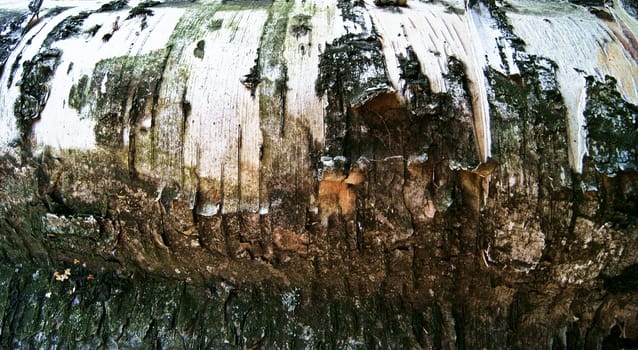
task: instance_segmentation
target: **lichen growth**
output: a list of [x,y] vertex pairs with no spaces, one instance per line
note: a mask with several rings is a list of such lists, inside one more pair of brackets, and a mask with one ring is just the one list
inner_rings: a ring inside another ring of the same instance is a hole
[[276,1],[268,10],[268,19],[266,20],[260,41],[260,56],[262,60],[261,66],[278,66],[283,62],[282,52],[287,33],[287,29],[289,21],[289,14],[292,8],[293,4],[289,2],[281,1]]
[[258,54],[255,60],[255,64],[251,67],[249,73],[245,75],[241,81],[244,86],[251,91],[251,97],[255,97],[256,93],[256,89],[262,80],[261,73],[261,69],[259,55],[259,49]]
[[142,17],[140,25],[140,29],[143,30],[147,27],[147,17],[155,15],[152,9],[149,9],[162,3],[158,1],[147,0],[142,2],[141,2],[135,7],[130,10],[128,15],[125,20],[128,20],[137,17]]
[[85,33],[86,33],[92,36],[92,37],[96,35],[96,34],[102,26],[103,25],[97,24],[92,27],[86,30]]
[[281,73],[280,77],[276,79],[274,84],[275,92],[275,96],[278,97],[279,113],[281,119],[280,123],[279,134],[284,135],[285,133],[286,119],[286,112],[288,88],[288,82],[289,78],[287,65],[284,63],[281,67]]
[[217,3],[204,3],[189,7],[186,13],[179,20],[168,41],[168,45],[172,45],[177,48],[185,45],[189,45],[196,38],[200,38],[206,32],[220,29],[224,21],[220,19],[214,19],[216,12],[222,7]]
[[271,5],[276,1],[272,0],[222,0],[222,4],[226,7],[231,6],[233,6],[245,9],[246,8],[257,6],[269,6]]
[[90,16],[91,12],[83,11],[85,12],[81,12],[77,15],[69,17],[64,20],[53,29],[48,35],[44,42],[43,47],[50,47],[53,42],[69,38],[69,37],[77,35],[81,33],[81,28],[84,22],[84,20]]
[[136,17],[142,17],[151,16],[155,13],[150,8],[158,5],[161,3],[158,1],[154,1],[149,0],[141,2],[139,4],[130,10],[128,15],[126,19],[130,19]]
[[22,58],[22,54],[20,52],[11,66],[7,83],[7,88],[10,88],[11,84],[13,84],[13,80],[16,72],[19,67],[19,63]]
[[221,29],[223,24],[223,20],[219,19],[214,19],[216,20],[211,20],[211,21],[208,25],[208,29],[211,31],[215,31]]
[[89,83],[89,79],[88,75],[84,75],[79,79],[78,83],[73,85],[70,90],[68,100],[69,105],[73,108],[80,112],[86,103],[87,99]]
[[341,11],[341,15],[344,20],[351,21],[355,23],[363,24],[362,14],[361,10],[365,8],[365,2],[362,0],[337,0],[337,6]]
[[114,11],[122,9],[128,5],[128,0],[114,0],[110,2],[102,5],[97,11],[98,12],[105,12]]
[[310,22],[311,16],[303,14],[300,14],[293,16],[292,21],[293,21],[290,26],[290,30],[293,35],[298,38],[306,35],[311,32],[312,28]]
[[[522,54],[517,60],[518,68],[522,75],[506,76],[490,68],[486,73],[487,78],[492,91],[490,95],[491,119],[495,125],[493,135],[494,153],[497,160],[503,160],[507,159],[511,166],[516,163],[520,162],[512,171],[518,166],[527,168],[531,161],[540,161],[553,172],[550,176],[555,179],[560,179],[559,166],[567,166],[566,155],[566,131],[565,108],[556,79],[557,65],[552,61],[542,57]],[[539,158],[538,154],[548,155],[558,151],[553,159]],[[542,150],[548,140],[552,140],[551,145],[556,148]],[[561,185],[556,181],[556,186]]]
[[287,85],[289,77],[288,76],[288,70],[286,65],[284,64],[281,68],[281,77],[275,80],[275,90],[276,94],[280,96],[283,100],[284,99],[288,90],[288,86]]
[[[163,73],[169,49],[161,49],[142,56],[128,56],[105,59],[97,63],[90,84],[90,91],[100,91],[92,104],[96,106],[91,111],[91,115],[97,122],[95,129],[97,143],[105,146],[121,148],[124,137],[123,132],[125,128],[130,126],[131,130],[135,130],[137,122],[145,116],[150,115],[157,88]],[[129,108],[129,98],[131,100]]]

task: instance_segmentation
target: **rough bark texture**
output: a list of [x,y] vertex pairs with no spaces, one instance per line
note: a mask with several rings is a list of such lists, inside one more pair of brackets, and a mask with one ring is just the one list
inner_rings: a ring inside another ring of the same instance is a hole
[[[133,7],[121,1],[61,19],[31,57],[12,56],[23,35],[38,39],[28,28],[24,12],[0,12],[0,18],[11,30],[0,36],[0,58],[5,91],[2,120],[15,122],[17,138],[3,145],[0,161],[0,348],[299,349],[616,349],[638,347],[638,106],[616,77],[587,74],[583,113],[588,133],[588,153],[579,172],[571,162],[570,113],[557,77],[561,67],[549,58],[529,53],[507,16],[509,8],[497,1],[470,2],[464,10],[455,1],[429,4],[455,18],[487,10],[501,32],[498,42],[502,63],[482,65],[484,81],[477,81],[475,66],[443,51],[435,53],[407,45],[395,58],[386,56],[387,32],[376,30],[370,3],[341,1],[336,5],[278,2],[170,5],[145,2]],[[57,147],[38,139],[37,124],[49,117],[56,79],[75,72],[57,43],[73,37],[96,38],[107,45],[130,26],[143,34],[160,28],[153,17],[171,11],[185,11],[165,46],[142,53],[100,60],[63,92],[64,110],[92,122],[95,147]],[[492,152],[483,153],[477,123],[477,84],[485,84]],[[426,57],[445,56],[440,78],[425,75]],[[214,59],[238,62],[226,76],[210,77],[201,72],[215,72]],[[319,24],[334,20],[335,9],[346,34],[324,33]],[[228,47],[247,51],[227,57],[218,43],[232,34]],[[391,7],[404,2],[381,2],[384,11],[411,11]],[[572,1],[581,5],[597,9],[602,1]],[[394,82],[390,70],[397,69],[401,80]],[[261,32],[260,39],[248,36],[252,29]],[[636,39],[627,27],[623,38]],[[95,28],[95,17],[105,23]]]

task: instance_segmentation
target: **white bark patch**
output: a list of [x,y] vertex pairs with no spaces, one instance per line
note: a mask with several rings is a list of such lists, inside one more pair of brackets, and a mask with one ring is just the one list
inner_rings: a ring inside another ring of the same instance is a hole
[[527,3],[515,1],[513,5],[520,10],[507,13],[515,32],[526,44],[526,52],[548,58],[558,64],[557,79],[568,113],[568,132],[570,164],[578,172],[582,171],[582,161],[587,149],[583,115],[584,107],[585,75],[592,75],[602,79],[607,75],[615,76],[620,83],[620,88],[625,97],[634,103],[638,101],[638,87],[634,78],[638,75],[636,62],[622,45],[619,35],[623,32],[614,27],[624,26],[621,17],[616,17],[616,21],[606,24],[582,7],[563,6],[557,7],[552,3],[533,2],[533,8],[526,7]]
[[[184,166],[197,168],[199,176],[217,180],[223,186],[223,199],[222,212],[226,213],[241,210],[257,211],[259,207],[259,147],[261,143],[261,133],[259,121],[259,94],[251,95],[251,91],[240,82],[254,65],[264,24],[268,15],[264,9],[238,12],[220,11],[215,14],[215,19],[222,20],[222,27],[194,41],[192,47],[187,47],[179,65],[191,69],[188,78],[186,100],[193,101],[191,114],[187,124],[187,132],[185,136]],[[191,54],[198,40],[205,40],[205,52],[202,60]],[[171,109],[164,109],[162,113],[166,122],[170,123]],[[164,92],[170,95],[171,83],[167,82]]]
[[[21,63],[15,61],[21,58],[21,62],[30,59],[39,52],[40,48],[50,31],[67,17],[78,13],[81,9],[72,9],[63,12],[56,16],[48,20],[42,20],[31,29],[20,42],[8,58],[5,64],[5,70],[0,81],[0,153],[4,153],[8,150],[8,146],[19,137],[19,132],[16,124],[14,112],[14,105],[20,94],[20,88],[16,84],[21,78],[23,71]],[[18,68],[14,71],[12,84],[9,87],[10,71],[15,64]]]
[[[179,9],[158,8],[153,10],[154,15],[147,17],[147,28],[140,30],[140,17],[124,21],[128,14],[128,10],[92,14],[85,21],[82,29],[87,30],[96,25],[102,25],[93,38],[86,34],[56,42],[53,46],[63,50],[63,57],[52,85],[56,87],[42,115],[42,120],[36,125],[35,134],[39,143],[66,148],[95,148],[94,126],[96,122],[88,118],[88,110],[82,110],[80,114],[68,104],[68,96],[72,85],[78,82],[83,75],[91,76],[96,65],[101,60],[114,57],[143,55],[165,47],[171,34],[185,10]],[[101,85],[105,88],[107,79],[118,79],[106,75]],[[103,35],[113,33],[108,41],[102,40]],[[118,22],[119,30],[113,31],[113,22]],[[69,73],[65,73],[71,63],[73,66]],[[59,144],[65,142],[69,145]]]
[[311,30],[305,35],[297,37],[288,31],[284,45],[284,51],[283,55],[288,71],[286,115],[290,122],[300,121],[303,125],[308,126],[315,142],[324,143],[324,113],[325,107],[323,99],[316,96],[314,79],[319,75],[319,67],[320,55],[326,44],[332,42],[337,36],[342,34],[340,29],[342,21],[340,16],[336,16],[334,12],[325,10],[329,4],[326,0],[318,0],[313,2],[297,3],[291,12],[291,17],[298,14],[312,14],[310,21]]
[[[451,12],[441,4],[428,4],[417,1],[411,1],[409,7],[395,13],[368,3],[368,8],[376,28],[383,39],[384,54],[386,59],[389,76],[396,90],[401,92],[400,71],[397,56],[406,54],[406,47],[411,46],[419,59],[422,71],[429,79],[433,92],[447,92],[448,88],[443,75],[447,73],[448,57],[453,56],[465,63],[470,84],[475,130],[481,160],[486,160],[490,153],[489,113],[484,73],[484,60],[480,59],[485,55],[481,42],[477,42],[473,19],[476,15],[469,11],[462,15]],[[411,96],[402,96],[402,100]],[[489,45],[490,53],[493,48]]]

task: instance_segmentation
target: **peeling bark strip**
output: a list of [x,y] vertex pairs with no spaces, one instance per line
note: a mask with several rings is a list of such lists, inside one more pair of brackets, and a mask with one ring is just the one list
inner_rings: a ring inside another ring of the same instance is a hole
[[0,81],[0,348],[265,348],[564,349],[632,347],[637,342],[638,188],[635,145],[638,65],[632,57],[635,22],[620,4],[606,6],[529,1],[452,1],[424,2],[362,1],[163,2],[115,0],[107,4],[56,2],[65,9],[44,8],[31,23],[15,22],[0,29],[0,58],[6,67]]

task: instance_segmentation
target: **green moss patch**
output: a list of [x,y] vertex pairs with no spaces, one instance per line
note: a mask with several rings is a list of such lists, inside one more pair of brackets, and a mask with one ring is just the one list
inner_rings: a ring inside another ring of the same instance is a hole
[[122,9],[128,5],[128,0],[114,0],[110,2],[102,5],[97,11],[98,12],[105,12],[114,11]]
[[83,75],[78,82],[78,83],[73,85],[69,93],[68,102],[70,106],[80,112],[82,108],[86,103],[88,92],[89,83],[89,79],[88,75]]
[[130,10],[126,20],[131,19],[137,17],[141,17],[142,19],[140,26],[140,29],[143,30],[147,27],[147,17],[154,15],[154,12],[149,8],[162,4],[158,1],[154,1],[148,0],[138,4],[138,5]]
[[130,19],[136,17],[142,17],[151,16],[155,13],[149,8],[159,5],[161,3],[158,1],[145,1],[140,3],[129,11],[129,14],[126,19]]
[[[90,115],[98,121],[95,130],[97,143],[111,147],[121,147],[123,140],[123,131],[125,127],[135,125],[142,116],[149,115],[153,109],[166,62],[168,50],[163,49],[141,56],[126,56],[106,59],[97,63],[90,85],[90,91],[101,91],[97,96]],[[129,107],[129,98],[133,99]]]
[[211,20],[211,21],[208,25],[208,29],[211,31],[215,31],[221,29],[223,22],[223,20],[219,19],[215,19],[217,20]]

